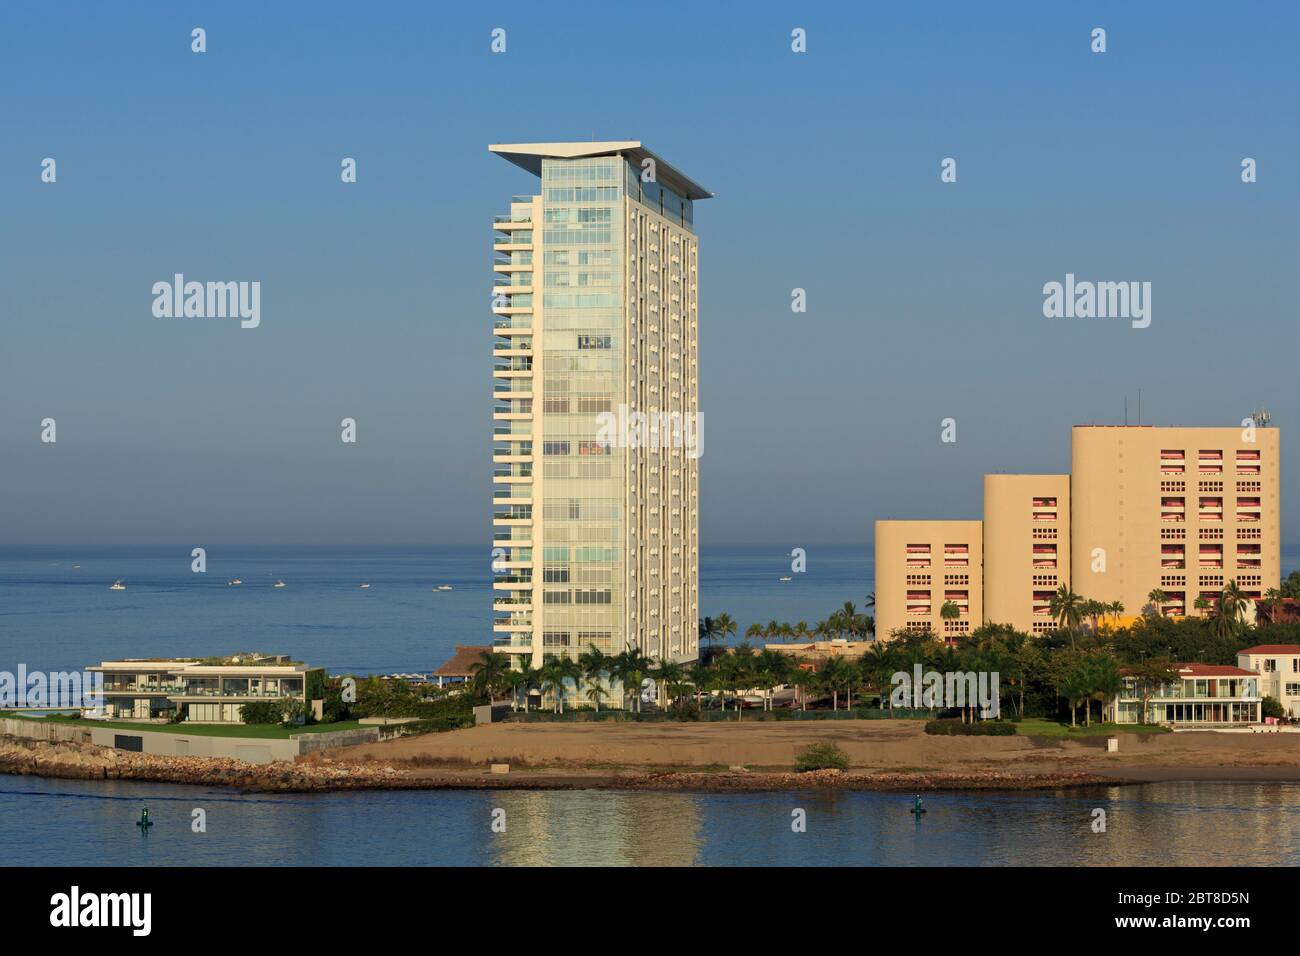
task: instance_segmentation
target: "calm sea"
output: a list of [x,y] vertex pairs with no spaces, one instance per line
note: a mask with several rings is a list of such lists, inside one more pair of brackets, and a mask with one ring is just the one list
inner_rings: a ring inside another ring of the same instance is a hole
[[[457,644],[490,644],[491,598],[489,556],[483,548],[305,548],[209,547],[206,574],[192,573],[189,547],[0,549],[0,670],[14,670],[20,661],[30,669],[68,670],[116,657],[201,656],[251,650],[287,654],[338,673],[428,672],[450,658]],[[776,621],[814,623],[850,600],[861,609],[875,582],[872,555],[865,547],[807,546],[807,572],[791,575],[789,548],[774,546],[713,547],[703,553],[701,574],[702,614],[713,616],[725,611],[739,623],[741,635],[750,623]],[[1283,575],[1300,567],[1300,550],[1283,553]],[[126,591],[108,590],[118,578],[126,584]]]
[[[1289,784],[1181,783],[1054,793],[933,795],[919,826],[908,813],[910,797],[872,793],[715,795],[605,792],[386,792],[359,794],[256,795],[156,784],[48,780],[0,776],[0,841],[12,862],[81,865],[398,864],[928,864],[1193,865],[1206,863],[1205,833],[1215,834],[1214,862],[1300,865],[1300,786]],[[244,649],[283,652],[338,672],[428,671],[448,658],[456,644],[489,642],[491,577],[483,548],[209,548],[207,574],[191,573],[189,548],[0,549],[0,669],[72,670],[109,657],[207,655]],[[750,622],[818,620],[849,599],[860,607],[874,584],[870,552],[840,545],[807,548],[807,571],[782,584],[791,560],[785,547],[710,548],[702,563],[703,613],[729,612],[744,629]],[[146,803],[157,826],[144,838],[133,823]],[[495,808],[506,810],[507,832],[494,835],[488,823]],[[1091,811],[1107,809],[1107,834],[1091,833]],[[206,811],[207,833],[191,832],[191,811]],[[791,832],[791,812],[806,810],[807,832]],[[65,836],[76,832],[92,834],[93,853]],[[1283,573],[1300,566],[1300,554],[1286,553]],[[108,590],[120,578],[127,590]]]
[[[918,824],[910,814],[910,795],[807,792],[737,795],[588,791],[416,792],[298,795],[248,795],[171,785],[50,780],[0,776],[0,842],[11,865],[215,866],[220,865],[1085,865],[1300,865],[1300,784],[1175,783],[1028,794],[935,794],[925,798],[927,812]],[[156,826],[145,837],[134,824],[145,806]],[[1106,810],[1106,833],[1092,832],[1095,807]],[[493,810],[505,810],[505,833],[491,832]],[[806,833],[792,832],[794,810],[806,813]],[[206,832],[191,831],[196,807],[205,812]]]
[[[190,547],[0,549],[0,671],[25,662],[29,669],[66,670],[117,657],[198,656],[253,650],[287,654],[337,673],[429,672],[452,656],[456,644],[491,644],[491,555],[484,548],[304,548],[209,547],[206,573],[191,572]],[[789,547],[712,548],[702,556],[702,613],[713,616],[726,610],[744,629],[750,622],[820,620],[849,600],[861,608],[875,578],[869,551],[843,546],[808,546],[806,573],[791,574]],[[126,591],[108,589],[119,578]]]

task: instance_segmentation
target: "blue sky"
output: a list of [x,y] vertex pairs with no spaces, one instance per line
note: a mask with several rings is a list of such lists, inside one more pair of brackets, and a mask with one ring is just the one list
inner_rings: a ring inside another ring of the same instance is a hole
[[[1119,423],[1141,387],[1147,423],[1229,425],[1263,404],[1284,431],[1297,416],[1295,293],[1299,80],[1292,47],[1300,16],[1293,4],[1108,3],[706,4],[57,4],[9,2],[0,7],[0,316],[0,542],[13,544],[198,542],[471,543],[490,538],[490,218],[536,180],[486,152],[488,142],[636,138],[717,193],[695,210],[701,242],[702,524],[705,542],[868,543],[876,517],[979,517],[984,472],[1066,472],[1072,423]],[[153,318],[151,285],[174,274],[262,282],[262,326],[216,321]],[[1041,286],[1065,277],[1152,282],[1152,327],[1140,331],[1119,320],[1044,319]],[[1283,537],[1300,539],[1293,482],[1283,462]],[[359,183],[339,183],[341,157],[358,159]],[[357,418],[360,443],[341,444],[338,422]],[[958,420],[957,444],[938,441],[942,418]],[[939,183],[942,158],[957,158],[958,182]],[[57,444],[39,443],[42,418],[57,419]],[[207,29],[208,53],[190,53],[192,27]],[[808,53],[790,52],[791,28],[808,30]],[[1256,158],[1260,181],[1241,184],[1240,161]],[[40,161],[57,159],[58,183],[40,183]],[[791,288],[807,289],[808,312],[790,312]],[[1107,53],[1090,53],[1089,32],[1107,29]],[[489,32],[506,28],[507,53],[491,54]]]

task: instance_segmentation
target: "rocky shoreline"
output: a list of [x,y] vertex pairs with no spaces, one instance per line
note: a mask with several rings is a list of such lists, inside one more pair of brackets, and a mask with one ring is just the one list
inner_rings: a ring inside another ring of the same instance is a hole
[[317,792],[396,789],[607,789],[724,792],[788,791],[815,788],[892,791],[1055,789],[1116,784],[1114,779],[1084,772],[1012,773],[990,770],[959,772],[863,772],[827,770],[802,773],[734,770],[723,772],[676,770],[637,771],[520,768],[503,775],[472,768],[432,770],[398,767],[390,763],[342,763],[322,754],[291,763],[252,764],[228,758],[160,756],[81,744],[0,737],[0,773],[71,779],[124,780],[227,787],[247,792]]

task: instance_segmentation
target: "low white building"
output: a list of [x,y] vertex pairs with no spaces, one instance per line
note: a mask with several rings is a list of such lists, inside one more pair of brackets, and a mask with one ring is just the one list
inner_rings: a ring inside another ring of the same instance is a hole
[[1261,694],[1278,700],[1287,716],[1300,719],[1300,645],[1288,644],[1263,644],[1239,651],[1237,658],[1240,667],[1256,672],[1260,678]]
[[1144,689],[1140,681],[1128,674],[1123,675],[1123,689],[1111,706],[1113,720],[1118,723],[1151,723],[1189,729],[1201,728],[1210,729],[1261,723],[1260,675],[1254,671],[1239,667],[1193,663],[1173,664],[1177,678],[1161,685],[1145,688],[1145,714],[1143,713]]
[[[290,661],[280,655],[254,658],[184,659],[129,659],[103,662],[86,670],[103,674],[104,713],[111,718],[143,721],[166,721],[180,709],[184,721],[194,723],[242,723],[240,708],[246,703],[287,698],[308,702],[310,668],[306,664]],[[323,684],[323,672],[318,671],[318,683]]]

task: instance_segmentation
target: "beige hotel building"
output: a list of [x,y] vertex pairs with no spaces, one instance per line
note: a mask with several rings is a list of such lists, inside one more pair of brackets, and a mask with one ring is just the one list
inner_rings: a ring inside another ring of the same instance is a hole
[[[1154,588],[1169,598],[1159,610],[1166,615],[1194,614],[1198,596],[1213,602],[1230,579],[1254,600],[1280,584],[1279,431],[1271,428],[1197,428],[1134,426],[1077,426],[1073,428],[1070,475],[985,475],[982,521],[877,521],[875,531],[877,634],[886,638],[896,631],[930,631],[949,639],[970,632],[984,622],[1007,624],[1029,633],[1042,633],[1055,627],[1048,607],[1053,592],[1064,583],[1083,598],[1123,603],[1125,616],[1140,614]],[[939,613],[946,602],[956,605],[958,615],[944,620]]]
[[695,420],[698,413],[698,246],[692,204],[712,195],[636,141],[491,145],[489,150],[540,179],[538,194],[517,196],[495,221],[493,306],[494,626],[496,650],[542,663],[546,655],[576,655],[593,645],[612,655],[634,646],[654,659],[695,660],[698,653],[698,457],[680,441],[628,442],[620,428],[610,441],[608,422],[640,413]]

